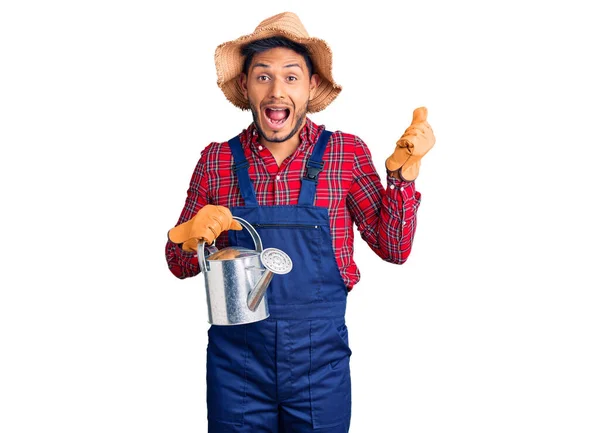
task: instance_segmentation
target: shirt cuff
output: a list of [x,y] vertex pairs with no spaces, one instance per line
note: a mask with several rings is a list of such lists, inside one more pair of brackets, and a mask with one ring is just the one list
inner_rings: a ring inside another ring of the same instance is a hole
[[389,203],[390,208],[399,216],[404,213],[405,217],[413,216],[420,203],[420,193],[416,191],[414,181],[404,181],[388,175],[387,180],[388,187],[386,193]]
[[182,263],[190,264],[193,266],[198,266],[198,259],[197,252],[189,252],[182,249],[182,244],[177,244],[173,243],[175,246],[175,253],[179,258]]

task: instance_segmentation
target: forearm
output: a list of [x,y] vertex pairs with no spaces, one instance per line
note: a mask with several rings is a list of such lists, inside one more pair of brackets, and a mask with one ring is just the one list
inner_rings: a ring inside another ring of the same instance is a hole
[[385,260],[394,263],[401,264],[405,262],[410,254],[417,223],[417,213],[420,203],[421,195],[415,188],[415,183],[402,181],[388,175],[388,187],[382,198],[382,203],[377,226],[377,254]]

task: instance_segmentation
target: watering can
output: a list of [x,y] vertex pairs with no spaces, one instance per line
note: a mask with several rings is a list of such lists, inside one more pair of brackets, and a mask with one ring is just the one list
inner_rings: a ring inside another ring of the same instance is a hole
[[[249,231],[254,243],[254,250],[237,246],[229,247],[219,250],[213,246],[206,246],[203,239],[198,245],[198,257],[201,270],[204,275],[209,323],[213,325],[238,325],[260,321],[269,317],[268,301],[266,293],[269,284],[275,274],[288,274],[292,268],[292,261],[286,253],[276,248],[269,248],[263,249],[261,238],[252,225],[245,220],[236,216],[232,217]],[[205,246],[211,255],[206,258],[204,252]]]

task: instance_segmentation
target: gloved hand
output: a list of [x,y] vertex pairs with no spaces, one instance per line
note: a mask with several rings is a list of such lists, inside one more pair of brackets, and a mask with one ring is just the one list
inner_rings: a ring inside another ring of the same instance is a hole
[[393,172],[399,169],[400,179],[407,181],[412,181],[418,177],[421,159],[433,146],[436,140],[432,130],[427,121],[427,108],[420,107],[414,110],[412,123],[397,142],[395,151],[386,161],[386,167],[389,171]]
[[203,239],[208,244],[212,244],[222,231],[229,230],[242,230],[242,227],[238,221],[234,220],[229,209],[223,206],[213,205],[205,205],[193,218],[171,229],[168,234],[170,240],[175,243],[182,243],[183,250],[190,252],[196,252],[199,241]]

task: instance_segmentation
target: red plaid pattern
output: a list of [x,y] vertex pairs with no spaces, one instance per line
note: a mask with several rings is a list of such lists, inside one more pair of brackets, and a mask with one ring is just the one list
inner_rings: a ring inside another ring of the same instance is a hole
[[[388,189],[384,189],[372,161],[370,152],[364,142],[356,136],[337,131],[333,133],[323,157],[324,167],[318,178],[315,205],[328,208],[334,253],[342,276],[349,290],[360,280],[360,273],[353,259],[354,222],[363,238],[374,252],[387,261],[400,264],[405,262],[410,253],[416,226],[416,215],[421,196],[415,189],[414,182],[402,182],[388,175]],[[254,123],[239,135],[249,165],[249,175],[254,185],[258,205],[292,205],[297,204],[306,164],[324,126],[317,125],[308,119],[300,134],[301,142],[296,151],[278,166],[270,151],[259,144],[258,135]],[[244,205],[233,168],[233,159],[227,142],[219,143],[213,142],[204,149],[191,179],[186,201],[177,224],[181,224],[191,218],[206,204],[222,205],[230,208]],[[168,240],[166,247],[166,258],[170,271],[180,279],[199,274],[198,260],[194,253],[188,253]],[[224,232],[217,240],[216,245],[219,249],[228,245],[228,239]]]

